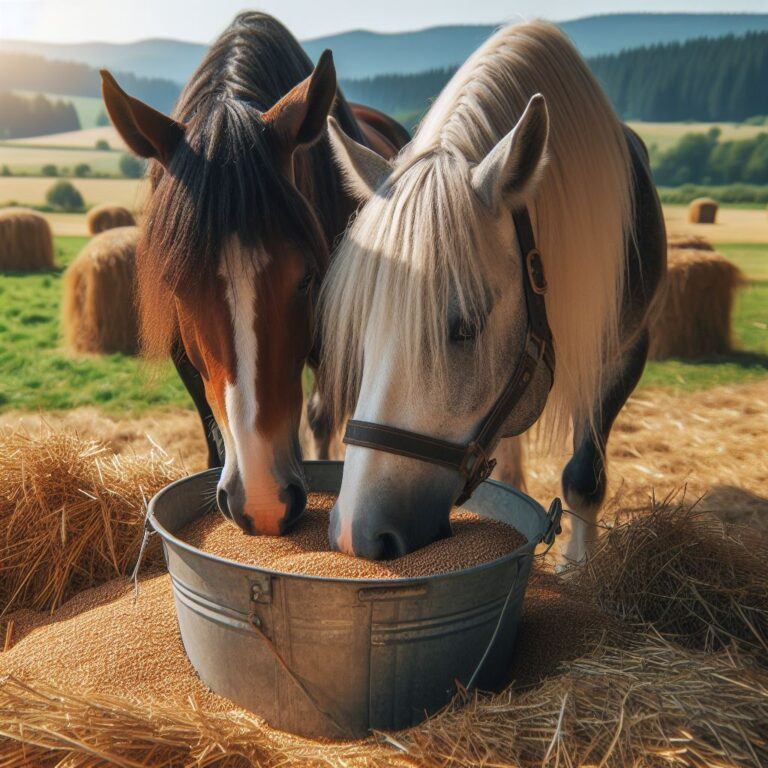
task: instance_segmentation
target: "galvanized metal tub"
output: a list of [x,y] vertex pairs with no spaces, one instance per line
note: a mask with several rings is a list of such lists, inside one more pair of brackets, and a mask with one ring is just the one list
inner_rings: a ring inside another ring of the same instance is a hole
[[[505,557],[467,570],[427,577],[385,580],[333,579],[263,570],[205,553],[176,538],[175,533],[211,508],[203,503],[218,479],[218,469],[184,478],[160,491],[149,504],[148,523],[161,537],[172,584],[180,631],[187,655],[203,681],[215,692],[258,714],[274,727],[309,737],[352,738],[363,736],[371,729],[400,729],[417,723],[446,704],[455,693],[457,681],[466,686],[475,672],[478,687],[493,687],[505,673],[513,649],[522,602],[536,544],[553,539],[559,515],[546,513],[533,499],[502,483],[485,481],[464,508],[511,524],[526,537],[527,543]],[[342,473],[342,462],[304,462],[310,490],[339,492]]]

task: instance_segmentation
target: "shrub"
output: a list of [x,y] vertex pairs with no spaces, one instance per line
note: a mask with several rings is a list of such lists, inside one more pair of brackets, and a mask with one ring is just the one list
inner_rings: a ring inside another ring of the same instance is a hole
[[120,159],[119,164],[119,168],[122,175],[127,178],[141,178],[144,172],[145,166],[145,162],[129,154],[123,154]]
[[91,168],[89,164],[85,163],[81,163],[76,165],[74,169],[74,175],[79,178],[83,178],[91,175]]
[[50,177],[57,177],[59,174],[57,166],[53,164],[47,164],[42,167],[41,171],[43,176]]
[[108,142],[104,139],[100,139],[96,141],[95,145],[95,149],[105,151],[110,150],[110,146]]
[[48,191],[46,195],[46,199],[49,205],[55,209],[67,212],[75,212],[82,211],[84,207],[84,201],[80,192],[69,182],[64,180],[60,180],[53,185]]
[[4,164],[0,173],[3,177],[9,177],[13,175],[8,165]]

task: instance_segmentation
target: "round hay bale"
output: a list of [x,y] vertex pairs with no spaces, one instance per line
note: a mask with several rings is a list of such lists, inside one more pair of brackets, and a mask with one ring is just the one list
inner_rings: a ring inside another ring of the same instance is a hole
[[731,316],[736,289],[744,280],[739,269],[717,252],[688,249],[674,249],[669,252],[666,290],[660,296],[650,324],[650,341],[649,358],[656,360],[672,358],[695,359],[729,352],[732,348]]
[[668,251],[675,249],[688,249],[702,251],[714,251],[714,247],[710,241],[703,236],[683,233],[668,233],[667,242]]
[[705,197],[693,200],[690,204],[688,210],[688,218],[690,223],[711,224],[715,224],[718,208],[718,203],[714,199]]
[[67,270],[64,281],[63,323],[67,345],[76,352],[93,353],[115,353],[136,354],[139,348],[138,337],[137,314],[134,302],[135,258],[138,231],[137,227],[122,227],[108,230],[94,237],[83,249]]
[[0,210],[0,270],[11,271],[36,271],[49,269],[54,267],[52,234],[47,220],[40,214],[30,209],[11,207]]
[[119,205],[103,204],[89,210],[87,217],[87,223],[88,229],[91,234],[97,234],[110,229],[129,226],[135,226],[136,222],[132,213],[127,209]]

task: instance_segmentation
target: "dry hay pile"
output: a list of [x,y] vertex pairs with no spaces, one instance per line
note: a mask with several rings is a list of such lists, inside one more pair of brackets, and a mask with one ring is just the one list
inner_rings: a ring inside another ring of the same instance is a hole
[[54,266],[52,236],[50,227],[46,219],[38,213],[29,209],[11,207],[0,210],[0,270],[13,271],[34,271],[50,269]]
[[67,270],[64,283],[63,324],[67,343],[74,351],[84,353],[115,353],[135,354],[139,350],[137,316],[134,301],[135,279],[135,254],[138,232],[137,227],[121,227],[109,230],[95,237],[86,245]]
[[666,288],[660,297],[650,325],[650,343],[649,358],[659,360],[674,357],[693,359],[729,352],[732,348],[731,316],[736,289],[743,283],[743,277],[739,269],[718,253],[704,250],[674,249],[669,252]]
[[[179,468],[158,451],[148,455],[117,457],[97,442],[82,440],[75,433],[43,431],[37,436],[17,430],[0,431],[0,603],[2,614],[21,607],[43,610],[54,609],[76,592],[127,573],[135,561],[142,537],[145,500],[181,474]],[[156,550],[150,553],[150,559],[160,554]]]
[[726,525],[694,507],[663,503],[604,534],[596,550],[584,565],[574,569],[572,585],[584,598],[591,597],[603,611],[622,620],[650,626],[667,638],[686,647],[707,651],[719,650],[735,644],[768,662],[768,540],[753,531]]
[[120,227],[135,226],[136,222],[133,215],[129,210],[122,206],[105,203],[90,209],[87,214],[86,221],[89,233],[95,235],[107,230]]
[[676,249],[694,250],[701,251],[714,251],[714,247],[710,241],[705,237],[698,235],[683,233],[673,233],[668,233],[667,240],[668,251]]
[[[530,586],[514,674],[530,687],[510,686],[497,695],[485,694],[462,699],[416,728],[347,743],[320,743],[272,730],[257,717],[225,704],[201,687],[184,656],[176,633],[168,576],[146,578],[136,604],[124,583],[112,582],[71,600],[43,628],[42,619],[19,614],[19,634],[0,657],[0,749],[3,765],[234,766],[441,766],[600,766],[646,768],[661,766],[765,766],[768,762],[768,671],[750,650],[766,642],[754,635],[766,629],[756,617],[764,610],[768,560],[698,514],[674,508],[663,508],[614,529],[582,575],[575,571],[571,586],[551,575],[538,576]],[[741,642],[711,653],[684,646],[719,647],[732,636]],[[623,622],[605,617],[601,605],[630,620]],[[659,594],[661,610],[652,610],[652,592]],[[670,558],[661,557],[665,538],[670,540]],[[637,579],[652,578],[644,592]]]
[[714,224],[716,220],[719,205],[714,199],[706,197],[694,199],[689,205],[688,210],[688,219],[690,223],[709,224]]

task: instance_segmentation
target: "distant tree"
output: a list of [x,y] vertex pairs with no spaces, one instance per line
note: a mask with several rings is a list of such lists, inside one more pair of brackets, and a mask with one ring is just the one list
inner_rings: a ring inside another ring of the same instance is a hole
[[10,168],[7,164],[4,164],[0,173],[3,177],[9,177],[13,175]]
[[145,169],[145,163],[132,155],[128,154],[123,154],[120,159],[119,164],[119,168],[122,175],[127,178],[141,178]]
[[[10,139],[76,130],[81,127],[74,105],[70,102],[59,100],[52,100],[40,94],[30,97],[8,92],[0,92],[0,136]],[[14,73],[0,73],[0,84],[4,75],[9,75]]]
[[105,111],[101,110],[98,114],[96,118],[96,125],[101,127],[111,125],[109,117]]
[[82,195],[71,182],[64,180],[59,180],[49,189],[46,195],[46,200],[52,208],[66,212],[78,212],[83,210],[84,206],[84,201]]
[[110,146],[108,141],[104,139],[100,139],[95,142],[95,147],[97,150],[104,151],[110,150]]
[[43,176],[50,177],[58,177],[59,173],[57,166],[54,164],[47,164],[42,166],[41,172]]
[[92,170],[90,165],[86,163],[81,163],[76,165],[74,169],[74,175],[79,178],[83,178],[91,175]]

